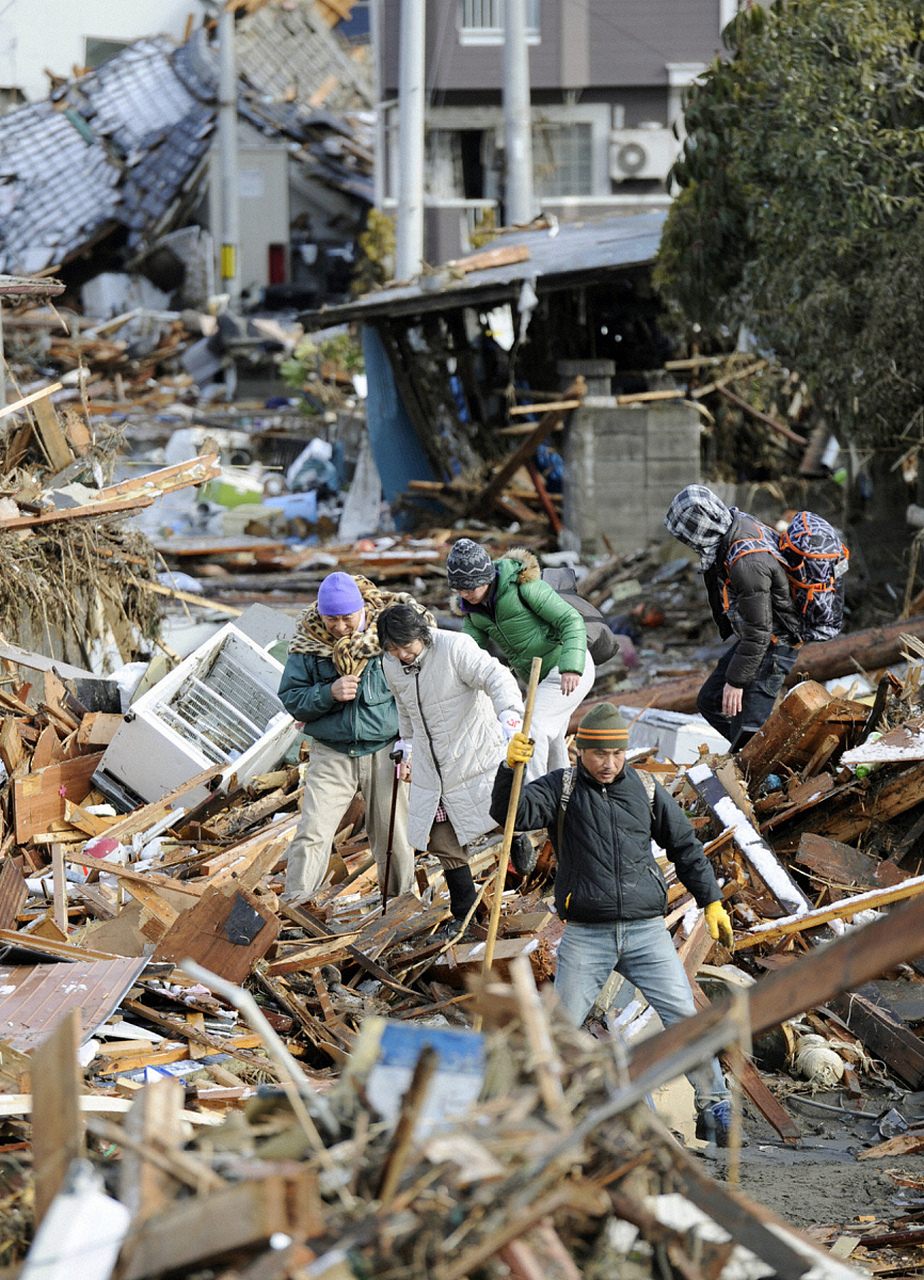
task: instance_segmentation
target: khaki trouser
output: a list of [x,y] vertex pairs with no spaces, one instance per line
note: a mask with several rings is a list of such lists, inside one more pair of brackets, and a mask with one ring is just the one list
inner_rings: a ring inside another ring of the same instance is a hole
[[456,868],[467,865],[470,857],[469,846],[460,844],[450,820],[434,822],[431,828],[428,843],[428,851],[435,854],[444,870]]
[[[311,895],[320,888],[326,877],[332,844],[337,827],[356,792],[362,792],[366,805],[366,828],[377,866],[379,886],[384,887],[389,821],[396,765],[389,759],[390,744],[375,753],[357,757],[347,756],[316,741],[312,743],[305,775],[305,790],[300,821],[289,847],[285,892]],[[389,899],[411,891],[413,882],[413,851],[407,840],[408,801],[409,786],[399,781],[398,786],[388,891]]]

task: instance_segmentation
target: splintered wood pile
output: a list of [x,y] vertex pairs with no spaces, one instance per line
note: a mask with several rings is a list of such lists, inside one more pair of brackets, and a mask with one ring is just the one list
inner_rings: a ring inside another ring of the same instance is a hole
[[209,455],[122,484],[105,484],[122,436],[118,432],[90,430],[83,415],[67,409],[61,417],[51,399],[61,384],[52,384],[0,409],[7,428],[0,451],[3,480],[0,507],[0,633],[3,639],[86,668],[108,672],[137,657],[141,641],[159,630],[155,552],[143,534],[125,526],[126,515],[152,503],[161,493],[201,483],[217,472],[217,455]]
[[[66,1018],[33,1055],[33,1144],[38,1232],[33,1250],[40,1257],[76,1232],[72,1216],[90,1192],[64,1179],[63,1150],[78,1158],[90,1147],[122,1150],[115,1229],[84,1229],[84,1238],[109,1239],[112,1261],[121,1243],[118,1276],[135,1280],[166,1275],[322,1277],[430,1275],[445,1280],[497,1275],[601,1277],[656,1268],[659,1253],[685,1276],[720,1275],[726,1266],[759,1265],[794,1280],[811,1266],[835,1280],[851,1273],[773,1215],[710,1180],[674,1140],[603,1044],[567,1026],[536,990],[527,959],[513,962],[509,983],[493,979],[473,990],[484,1032],[437,1032],[371,1019],[339,1081],[322,1094],[305,1075],[250,1098],[243,1111],[221,1122],[219,1110],[191,1110],[179,1081],[163,1079],[139,1088],[122,1123],[105,1115],[103,1107],[79,1106],[78,1014]],[[94,1276],[111,1275],[109,1260]]]

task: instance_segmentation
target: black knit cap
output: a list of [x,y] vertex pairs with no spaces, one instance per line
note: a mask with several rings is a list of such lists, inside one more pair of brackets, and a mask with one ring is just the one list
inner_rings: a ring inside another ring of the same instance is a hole
[[452,546],[447,561],[448,586],[455,591],[471,590],[489,583],[493,580],[495,571],[489,556],[482,547],[469,538],[461,538]]

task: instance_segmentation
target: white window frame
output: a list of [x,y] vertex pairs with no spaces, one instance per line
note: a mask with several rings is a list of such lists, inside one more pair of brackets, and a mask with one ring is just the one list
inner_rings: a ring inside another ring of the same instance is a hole
[[[458,0],[458,27],[460,44],[464,46],[479,46],[502,45],[504,41],[504,27],[503,22],[504,0]],[[528,44],[539,44],[541,40],[540,25],[541,0],[527,0],[527,23],[526,38]],[[480,11],[482,17],[486,9],[491,20],[490,25],[475,25],[471,20],[474,15],[471,10]],[[528,13],[531,6],[534,13]]]
[[[609,171],[609,149],[611,125],[611,107],[605,103],[579,103],[571,107],[561,104],[533,106],[531,116],[534,127],[543,120],[551,124],[588,123],[592,125],[592,194],[585,196],[549,198],[549,204],[578,203],[582,200],[611,197]],[[496,133],[497,146],[502,147],[504,143],[504,120],[502,107],[486,107],[430,106],[426,113],[426,127],[444,129],[493,129]],[[397,160],[397,134],[395,130],[394,155]],[[396,173],[396,169],[390,166],[390,173]]]

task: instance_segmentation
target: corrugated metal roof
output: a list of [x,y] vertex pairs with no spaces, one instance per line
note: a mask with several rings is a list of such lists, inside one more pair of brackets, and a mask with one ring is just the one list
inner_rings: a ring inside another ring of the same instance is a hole
[[566,287],[592,275],[596,279],[654,261],[667,213],[661,212],[558,224],[549,229],[504,234],[493,241],[488,248],[527,246],[530,258],[518,262],[463,274],[454,274],[450,265],[416,278],[413,283],[387,288],[350,303],[303,314],[299,319],[307,329],[316,329],[353,320],[371,321],[388,316],[450,310],[467,305],[483,305],[516,298],[524,280],[529,280],[538,294]]
[[0,1039],[20,1052],[29,1053],[39,1045],[71,1010],[79,1009],[81,1022],[81,1043],[85,1042],[117,1007],[147,963],[147,957],[115,957],[110,960],[96,960],[27,965],[0,965]]

